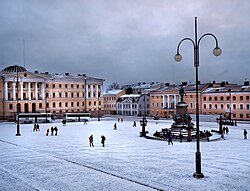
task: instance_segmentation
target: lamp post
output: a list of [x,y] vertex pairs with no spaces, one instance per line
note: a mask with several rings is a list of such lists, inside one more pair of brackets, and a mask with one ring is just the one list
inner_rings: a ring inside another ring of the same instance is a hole
[[[20,107],[20,103],[18,102],[19,96],[18,97],[19,93],[18,95],[19,88],[18,90],[19,82],[19,78],[21,78],[21,76],[19,76],[18,72],[18,68],[16,68],[17,72],[16,70],[16,85],[17,89],[16,96],[17,103],[16,107],[17,111],[16,110],[17,120],[17,131],[16,136],[21,136],[20,129],[19,113]],[[14,76],[14,80],[15,82],[15,78]]]
[[199,45],[202,38],[206,36],[211,36],[214,38],[216,46],[215,47],[213,51],[213,53],[215,56],[219,56],[222,52],[218,45],[218,41],[214,34],[208,33],[203,34],[198,40],[197,33],[197,17],[195,17],[195,29],[194,27],[195,33],[195,38],[194,40],[190,38],[185,38],[180,41],[177,47],[177,52],[174,58],[176,60],[174,61],[180,62],[182,59],[182,57],[179,52],[179,49],[182,42],[188,40],[193,44],[194,50],[194,65],[196,73],[195,72],[196,80],[196,144],[197,142],[196,149],[195,158],[196,170],[194,174],[193,173],[193,177],[198,178],[203,178],[204,176],[202,172],[201,171],[201,162],[200,143],[199,124],[199,103],[198,86],[199,82],[198,77],[199,57]]
[[228,89],[230,102],[229,110],[229,114],[230,126],[232,122],[231,118],[232,120],[232,116],[231,105],[231,89],[230,88]]
[[142,120],[140,120],[140,124],[142,128],[142,130],[140,134],[141,137],[145,137],[146,135],[146,128],[147,124],[146,113],[145,102],[146,98],[145,100],[145,94],[143,99],[144,103],[144,111]]
[[97,110],[98,114],[98,121],[100,121],[100,116],[99,111],[100,107],[99,100],[99,92],[97,93],[98,95],[98,101],[97,106],[98,106]]

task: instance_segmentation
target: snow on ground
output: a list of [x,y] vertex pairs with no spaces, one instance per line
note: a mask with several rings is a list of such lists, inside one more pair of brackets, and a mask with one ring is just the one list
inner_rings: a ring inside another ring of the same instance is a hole
[[[139,118],[135,118],[137,122],[137,127],[132,127],[134,119],[126,117],[124,122],[118,123],[116,118],[102,118],[100,122],[94,119],[86,125],[82,123],[68,123],[64,127],[59,121],[52,124],[40,124],[40,132],[32,132],[33,124],[21,124],[21,137],[15,136],[16,132],[16,124],[4,122],[0,123],[0,191],[15,190],[25,191],[34,190],[63,190],[70,190],[74,191],[81,190],[106,190],[110,191],[125,190],[171,190],[176,191],[183,190],[194,191],[231,190],[250,191],[250,139],[243,140],[243,129],[247,129],[250,134],[250,124],[244,123],[238,123],[238,127],[230,127],[230,133],[224,136],[226,140],[206,142],[201,142],[202,168],[205,178],[201,179],[197,179],[192,176],[195,171],[194,159],[196,148],[196,142],[187,143],[187,142],[180,143],[176,141],[173,145],[169,145],[164,141],[151,140],[139,137],[139,133],[141,129],[139,126]],[[148,119],[148,123],[147,130],[152,133],[165,127],[170,127],[172,120],[160,120],[157,125],[155,121]],[[218,124],[214,122],[207,122],[208,120],[200,121],[201,130],[218,129]],[[53,125],[59,128],[58,136],[45,136],[46,130]],[[89,147],[88,140],[89,135],[94,134],[94,143],[95,147]],[[101,134],[106,136],[106,147],[101,147]],[[114,123],[117,123],[118,130],[113,130]]]

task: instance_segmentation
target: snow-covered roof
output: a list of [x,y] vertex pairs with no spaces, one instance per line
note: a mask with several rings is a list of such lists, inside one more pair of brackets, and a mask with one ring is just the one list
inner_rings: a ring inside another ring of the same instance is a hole
[[103,95],[116,95],[123,91],[124,90],[107,90],[103,92]]

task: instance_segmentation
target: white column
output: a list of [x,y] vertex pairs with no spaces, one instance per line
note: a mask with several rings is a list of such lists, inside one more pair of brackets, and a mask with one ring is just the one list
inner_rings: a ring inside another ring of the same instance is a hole
[[90,85],[91,91],[91,97],[93,100],[93,93],[94,89],[93,91],[93,85]]
[[166,96],[164,94],[163,96],[163,108],[167,107],[166,106],[166,101],[165,100]]
[[8,100],[8,83],[6,82],[4,82],[4,99],[7,100]]
[[85,86],[86,90],[86,95],[85,95],[87,100],[88,96],[88,86],[89,85],[85,84],[86,88]]
[[20,97],[22,101],[23,99],[23,82],[20,82],[20,88],[21,92],[20,90]]
[[16,83],[14,82],[12,83],[13,89],[13,100],[16,100]]
[[167,95],[168,103],[168,110],[170,107],[170,95]]
[[41,85],[41,96],[43,100],[45,96],[45,91],[44,84],[43,82]]
[[37,82],[35,82],[35,99],[38,100],[38,93]]
[[177,103],[176,102],[176,95],[174,95],[174,108],[177,108],[175,107]]
[[31,84],[32,83],[28,82],[28,100],[31,100]]

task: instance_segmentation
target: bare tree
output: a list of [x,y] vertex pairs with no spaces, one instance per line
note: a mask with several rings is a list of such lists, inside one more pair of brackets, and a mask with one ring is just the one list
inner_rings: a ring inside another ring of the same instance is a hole
[[118,83],[114,82],[108,86],[108,88],[109,90],[120,89],[120,85]]

